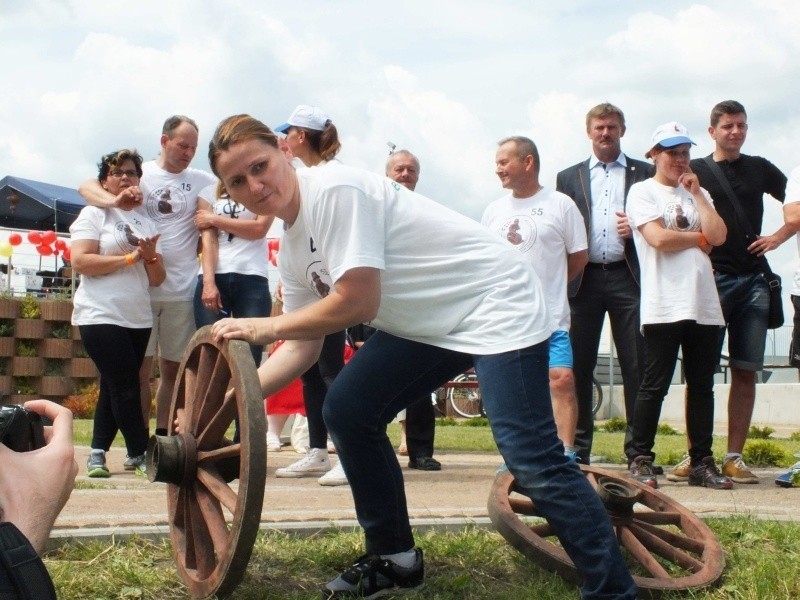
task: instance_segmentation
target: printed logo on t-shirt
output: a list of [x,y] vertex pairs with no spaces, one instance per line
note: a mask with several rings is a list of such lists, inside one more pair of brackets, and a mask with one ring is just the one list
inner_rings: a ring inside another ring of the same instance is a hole
[[501,236],[514,245],[518,247],[521,252],[525,252],[531,248],[537,239],[538,234],[535,222],[529,215],[516,215],[506,220],[500,230]]
[[663,218],[666,228],[670,230],[685,232],[690,231],[698,231],[701,229],[700,218],[695,206],[691,203],[671,202],[664,207]]
[[158,222],[169,222],[180,218],[186,212],[188,203],[183,192],[180,188],[171,186],[164,186],[156,189],[149,193],[145,201],[145,206],[148,215],[154,220]]
[[322,261],[314,261],[306,268],[306,275],[307,283],[312,290],[321,298],[325,297],[330,293],[332,282],[329,272],[323,265]]
[[139,230],[135,228],[138,220],[134,219],[133,227],[128,221],[120,221],[114,224],[114,237],[118,246],[123,253],[127,253],[132,251],[138,247],[139,239],[144,237]]

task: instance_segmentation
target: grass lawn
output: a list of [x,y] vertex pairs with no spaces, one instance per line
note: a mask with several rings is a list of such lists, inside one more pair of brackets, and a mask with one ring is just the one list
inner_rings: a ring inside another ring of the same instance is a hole
[[[470,527],[458,532],[428,532],[417,536],[417,543],[426,554],[426,582],[424,587],[402,597],[412,599],[463,600],[517,600],[524,597],[542,600],[578,599],[578,589],[531,563],[507,544],[499,534],[480,528]],[[169,543],[136,539],[120,543],[93,543],[70,545],[46,557],[47,566],[54,579],[60,600],[103,600],[107,599],[168,600],[189,597],[174,567]],[[726,551],[727,566],[718,587],[698,591],[667,594],[664,599],[727,600],[786,600],[800,597],[800,579],[797,575],[800,562],[800,523],[779,523],[742,517],[708,521]],[[295,600],[319,598],[319,586],[334,577],[361,553],[362,537],[358,532],[346,531],[301,538],[273,531],[259,535],[244,581],[232,596],[238,600]]]

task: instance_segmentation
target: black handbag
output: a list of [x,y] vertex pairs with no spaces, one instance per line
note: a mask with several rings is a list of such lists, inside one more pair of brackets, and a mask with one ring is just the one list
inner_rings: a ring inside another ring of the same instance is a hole
[[[762,273],[769,287],[769,304],[768,329],[777,329],[784,324],[784,316],[782,296],[782,285],[781,278],[772,271],[765,256],[761,256],[762,268]],[[735,210],[738,219],[746,234],[754,239],[758,237],[752,229],[730,184],[720,168],[710,155],[702,159],[705,161],[725,192]]]

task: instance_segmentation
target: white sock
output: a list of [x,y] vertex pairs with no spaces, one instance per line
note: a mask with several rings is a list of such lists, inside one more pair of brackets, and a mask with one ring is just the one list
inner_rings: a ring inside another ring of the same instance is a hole
[[413,548],[407,551],[388,555],[380,555],[381,558],[388,560],[400,567],[408,569],[412,568],[414,566],[416,558],[416,553]]
[[724,458],[723,463],[724,463],[730,460],[736,460],[734,459],[739,458],[743,455],[740,453],[727,453]]

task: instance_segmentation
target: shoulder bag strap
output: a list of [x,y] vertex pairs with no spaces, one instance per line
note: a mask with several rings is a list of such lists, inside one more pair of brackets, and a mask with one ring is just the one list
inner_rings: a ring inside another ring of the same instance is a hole
[[[743,228],[745,233],[754,238],[757,236],[744,213],[743,209],[728,180],[719,166],[713,159],[714,158],[710,155],[703,158],[706,163],[726,194],[736,213],[738,220]],[[760,259],[766,274],[772,274],[771,269],[765,256],[761,256]]]
[[42,561],[24,535],[11,522],[2,522],[0,526],[0,569],[3,569],[23,600],[56,600],[56,593],[51,579]]

